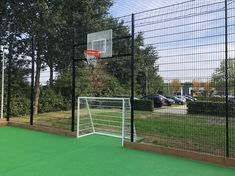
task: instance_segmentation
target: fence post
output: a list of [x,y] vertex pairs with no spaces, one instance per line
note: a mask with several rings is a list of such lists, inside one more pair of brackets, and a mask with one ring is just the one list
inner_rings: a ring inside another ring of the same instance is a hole
[[32,59],[31,68],[32,66],[31,71],[31,105],[30,120],[30,125],[33,125],[34,108],[34,79],[35,67],[34,69],[35,65],[35,37],[33,34],[32,39]]
[[229,155],[229,109],[228,92],[228,5],[227,0],[225,0],[225,82],[226,104],[226,156],[228,159]]
[[75,87],[76,81],[75,83],[76,79],[75,81],[76,78],[75,75],[76,77],[75,68],[76,70],[75,65],[75,47],[76,49],[75,40],[75,34],[76,36],[75,31],[76,33],[75,28],[73,28],[73,44],[72,53],[73,51],[72,56],[72,112],[71,127],[71,131],[74,132],[75,130],[75,98],[76,94],[75,90],[76,91]]
[[132,14],[132,29],[131,36],[132,34],[131,41],[131,142],[135,141],[134,140],[134,90],[135,74],[134,76],[135,72],[134,73],[135,65],[135,16],[136,15]]

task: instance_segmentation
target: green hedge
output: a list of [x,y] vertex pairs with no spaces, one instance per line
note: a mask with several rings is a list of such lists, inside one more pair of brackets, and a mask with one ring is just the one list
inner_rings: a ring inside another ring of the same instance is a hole
[[[39,113],[49,112],[53,112],[65,110],[69,110],[71,107],[71,102],[69,98],[67,99],[54,91],[55,90],[49,89],[42,89],[39,100]],[[10,110],[11,117],[15,117],[29,115],[30,113],[30,97],[25,97],[27,96],[22,93],[18,92],[12,92],[15,94],[12,94]],[[6,115],[7,107],[7,99],[5,99],[4,104],[4,115]]]
[[211,102],[209,101],[214,102],[225,102],[225,97],[213,97],[199,96],[200,97],[196,97],[198,101],[206,101]]
[[[188,114],[195,114],[206,115],[221,116],[225,116],[226,112],[226,103],[222,102],[213,102],[201,101],[198,101],[194,102],[188,102],[187,107],[188,105]],[[229,116],[231,117],[235,117],[235,106],[233,105],[229,105]]]
[[[11,107],[10,105],[11,110],[10,115],[11,113],[11,117],[20,116],[29,115],[30,113],[30,99],[22,95],[13,95],[11,101]],[[7,108],[5,108],[4,110],[5,112]],[[6,105],[5,103],[5,107],[7,107]]]
[[70,108],[70,101],[65,99],[64,97],[57,93],[52,89],[48,89],[50,88],[46,89],[42,89],[39,100],[39,113],[49,112],[53,112],[67,110]]
[[134,110],[147,111],[154,111],[154,105],[153,101],[149,100],[134,100]]

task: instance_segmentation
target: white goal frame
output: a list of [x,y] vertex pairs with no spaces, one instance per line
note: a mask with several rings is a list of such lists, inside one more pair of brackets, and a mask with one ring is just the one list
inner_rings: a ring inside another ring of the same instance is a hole
[[[79,138],[95,134],[103,135],[113,137],[121,138],[122,147],[124,145],[125,135],[125,119],[126,121],[125,112],[125,102],[128,101],[128,105],[131,109],[130,102],[130,98],[121,98],[103,97],[78,97],[78,101],[77,118],[77,138]],[[116,100],[122,102],[122,106],[121,108],[122,114],[121,131],[121,136],[109,134],[107,133],[97,132],[94,126],[94,125],[88,102],[88,100],[108,100]],[[90,121],[92,128],[92,132],[91,132],[87,134],[80,134],[80,118],[81,111],[80,113],[81,107],[80,108],[81,100],[82,99],[86,101],[86,106],[88,109],[88,110]]]

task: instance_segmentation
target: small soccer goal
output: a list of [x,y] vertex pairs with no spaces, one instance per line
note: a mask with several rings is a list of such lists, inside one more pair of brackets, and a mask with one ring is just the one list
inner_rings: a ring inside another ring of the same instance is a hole
[[[131,123],[130,118],[131,106],[129,98],[123,98],[91,97],[78,97],[78,105],[77,136],[78,138],[94,134],[107,135],[105,136],[117,137],[122,139],[122,146],[125,139],[130,139]],[[134,134],[134,139],[136,136]]]

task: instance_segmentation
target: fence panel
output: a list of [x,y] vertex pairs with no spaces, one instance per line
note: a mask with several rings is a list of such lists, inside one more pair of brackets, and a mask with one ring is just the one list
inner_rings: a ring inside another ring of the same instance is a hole
[[[191,151],[202,152],[219,156],[229,156],[234,157],[235,152],[234,133],[235,126],[234,121],[234,105],[229,105],[226,101],[227,95],[229,101],[234,95],[234,68],[230,68],[234,65],[234,39],[235,33],[234,14],[235,2],[229,1],[227,7],[228,15],[226,19],[226,15],[225,1],[220,0],[207,2],[197,1],[170,6],[136,14],[135,26],[136,36],[141,35],[144,39],[144,43],[142,48],[154,48],[158,57],[156,65],[157,71],[157,75],[162,78],[162,81],[154,82],[148,76],[148,68],[144,73],[146,80],[146,87],[145,91],[148,99],[154,96],[161,101],[163,106],[157,108],[144,119],[137,113],[136,120],[137,132],[143,138],[139,141],[163,146]],[[230,139],[228,144],[226,136],[229,132]],[[228,73],[228,86],[226,83],[226,71]],[[226,119],[226,112],[229,117],[229,123]],[[227,121],[229,124],[229,129],[226,128]],[[226,63],[228,61],[228,69],[226,70]]]

